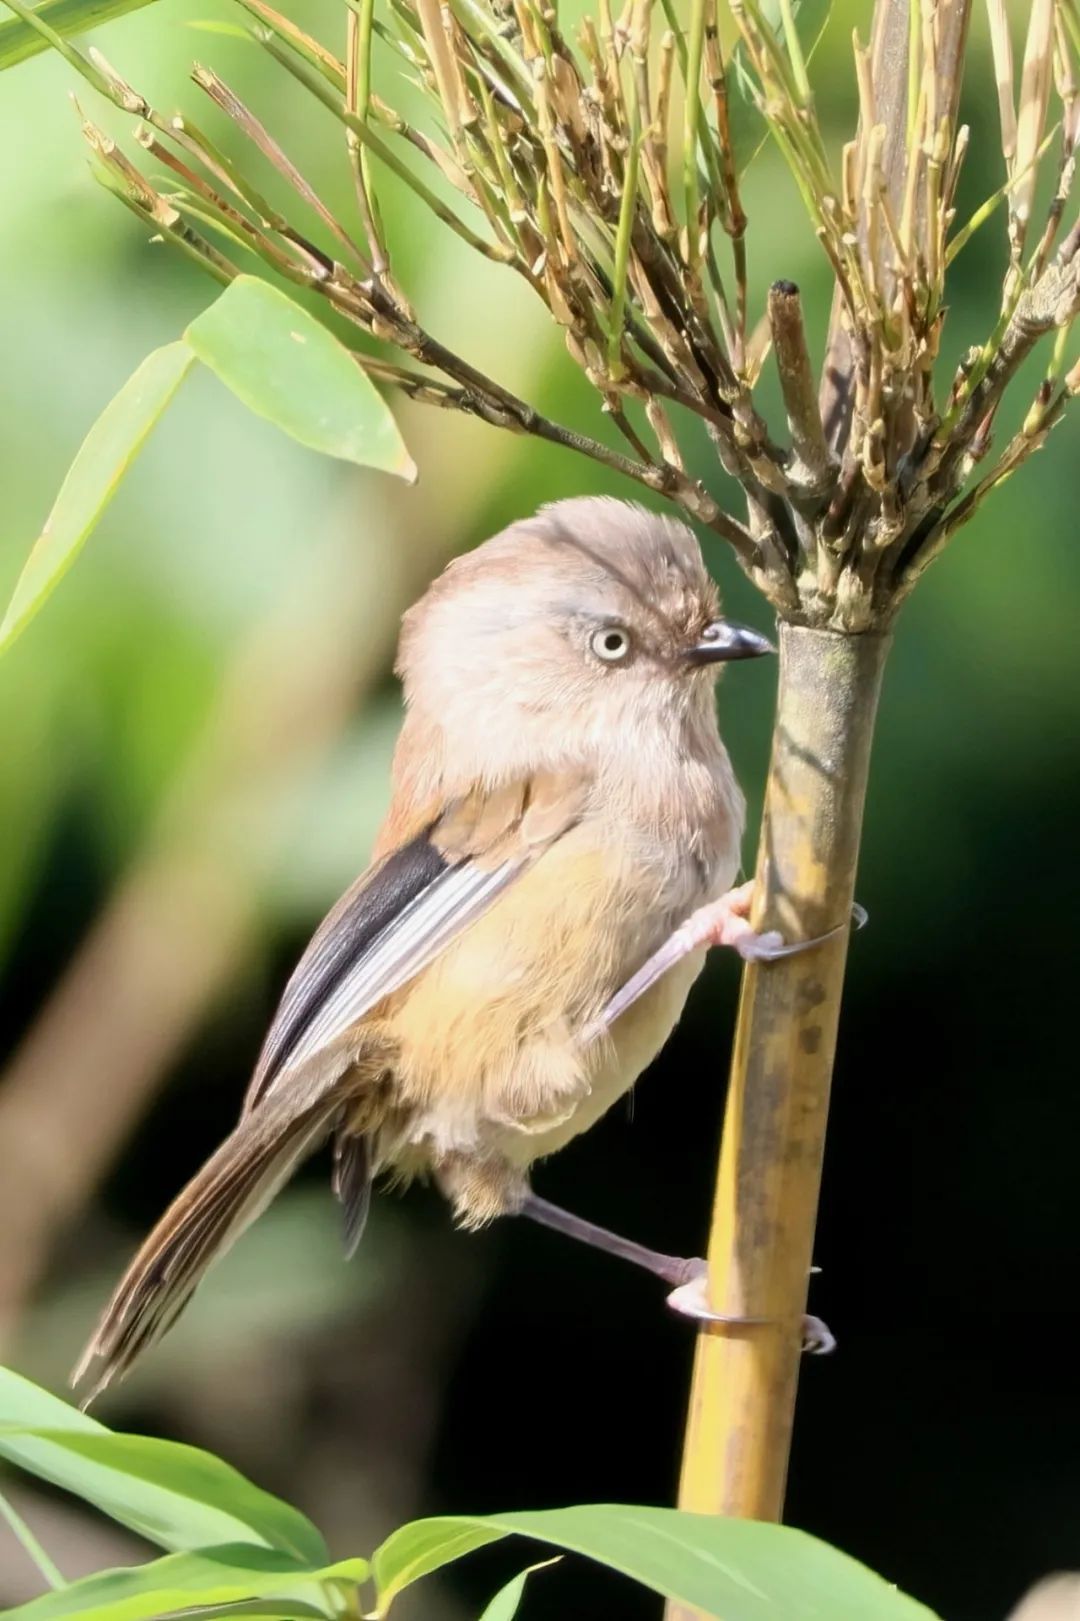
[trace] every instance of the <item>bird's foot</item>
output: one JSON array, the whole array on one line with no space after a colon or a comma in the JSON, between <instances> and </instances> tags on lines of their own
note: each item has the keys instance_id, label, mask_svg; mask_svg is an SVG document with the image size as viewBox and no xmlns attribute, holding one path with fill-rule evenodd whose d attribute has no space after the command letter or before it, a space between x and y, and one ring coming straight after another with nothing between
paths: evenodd
<instances>
[{"instance_id":1,"label":"bird's foot","mask_svg":"<svg viewBox=\"0 0 1080 1621\"><path fill-rule=\"evenodd\" d=\"M752 879L695 911L610 999L597 1018L581 1032L582 1045L586 1045L609 1029L620 1016L676 964L698 948L724 945L735 950L745 961L768 963L813 949L850 926L847 922L812 939L788 944L777 931L756 932L748 920L755 888ZM860 929L868 919L863 907L852 907L852 926Z\"/></svg>"},{"instance_id":2,"label":"bird's foot","mask_svg":"<svg viewBox=\"0 0 1080 1621\"><path fill-rule=\"evenodd\" d=\"M745 961L766 960L784 948L784 939L778 931L769 931L759 934L751 926L749 918L754 892L754 881L750 880L699 909L687 919L678 932L686 935L689 951L701 947L723 946L733 948Z\"/></svg>"},{"instance_id":3,"label":"bird's foot","mask_svg":"<svg viewBox=\"0 0 1080 1621\"><path fill-rule=\"evenodd\" d=\"M686 1276L667 1296L667 1304L675 1312L699 1322L720 1324L733 1332L763 1326L771 1319L719 1313L713 1310L708 1299L706 1262L700 1259L689 1259L682 1263ZM802 1318L802 1350L808 1354L821 1355L828 1354L836 1348L836 1339L825 1323L818 1317L807 1315Z\"/></svg>"},{"instance_id":4,"label":"bird's foot","mask_svg":"<svg viewBox=\"0 0 1080 1621\"><path fill-rule=\"evenodd\" d=\"M850 925L843 924L809 940L787 943L777 930L758 933L749 922L756 881L750 880L698 909L681 927L678 933L685 933L692 942L690 949L702 946L724 946L732 948L746 961L773 961L813 949L841 932ZM866 910L856 903L852 908L851 927L861 929L869 919Z\"/></svg>"}]
</instances>

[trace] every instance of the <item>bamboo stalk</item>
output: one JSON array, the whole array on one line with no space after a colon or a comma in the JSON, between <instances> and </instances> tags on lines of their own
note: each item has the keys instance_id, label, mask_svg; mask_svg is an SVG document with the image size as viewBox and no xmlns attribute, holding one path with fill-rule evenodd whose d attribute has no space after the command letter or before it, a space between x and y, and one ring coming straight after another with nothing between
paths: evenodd
<instances>
[{"instance_id":1,"label":"bamboo stalk","mask_svg":"<svg viewBox=\"0 0 1080 1621\"><path fill-rule=\"evenodd\" d=\"M800 1356L800 1323L805 1307L848 936L845 929L811 952L748 968L743 983L709 1248L709 1293L712 1309L727 1316L764 1320L757 1326L703 1325L698 1337L679 1500L686 1510L768 1520L781 1517ZM889 645L888 635L849 636L783 624L778 711L757 869L756 928L779 928L788 940L812 939L842 925L850 915L877 698ZM674 1604L667 1621L687 1621L688 1612Z\"/></svg>"}]
</instances>

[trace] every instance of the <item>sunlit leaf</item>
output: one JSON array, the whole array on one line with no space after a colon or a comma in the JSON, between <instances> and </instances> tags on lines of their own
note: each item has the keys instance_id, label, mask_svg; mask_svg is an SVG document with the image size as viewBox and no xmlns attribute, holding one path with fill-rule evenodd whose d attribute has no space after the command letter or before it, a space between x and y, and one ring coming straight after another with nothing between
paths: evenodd
<instances>
[{"instance_id":1,"label":"sunlit leaf","mask_svg":"<svg viewBox=\"0 0 1080 1621\"><path fill-rule=\"evenodd\" d=\"M81 1497L160 1546L178 1551L227 1542L265 1545L315 1565L326 1560L327 1550L321 1535L304 1515L251 1483L229 1464L197 1448L147 1437L115 1433L11 1371L0 1368L0 1457Z\"/></svg>"},{"instance_id":2,"label":"sunlit leaf","mask_svg":"<svg viewBox=\"0 0 1080 1621\"><path fill-rule=\"evenodd\" d=\"M149 4L153 0L44 0L35 8L36 14L60 35L65 37L83 32ZM0 70L17 65L47 48L47 40L22 18L10 18L0 24Z\"/></svg>"},{"instance_id":3,"label":"sunlit leaf","mask_svg":"<svg viewBox=\"0 0 1080 1621\"><path fill-rule=\"evenodd\" d=\"M670 1598L722 1621L873 1621L933 1621L933 1613L848 1556L801 1531L787 1527L684 1513L675 1510L612 1505L600 1505L557 1510L422 1520L399 1529L377 1551L372 1562L382 1615L395 1595L415 1580L504 1535L517 1533L590 1557Z\"/></svg>"},{"instance_id":4,"label":"sunlit leaf","mask_svg":"<svg viewBox=\"0 0 1080 1621\"><path fill-rule=\"evenodd\" d=\"M411 1584L434 1571L510 1534L509 1529L483 1518L441 1517L410 1522L393 1533L373 1554L372 1567L379 1596L380 1614L385 1612L393 1598Z\"/></svg>"},{"instance_id":5,"label":"sunlit leaf","mask_svg":"<svg viewBox=\"0 0 1080 1621\"><path fill-rule=\"evenodd\" d=\"M175 1613L217 1615L230 1604L232 1616L267 1614L289 1621L294 1617L333 1617L342 1611L333 1588L324 1590L323 1584L349 1583L352 1587L366 1580L369 1567L360 1558L312 1569L276 1550L239 1546L225 1546L169 1555L138 1567L100 1572L4 1612L4 1621L65 1621L70 1616L89 1621L158 1621ZM268 1610L257 1607L257 1600L277 1595L283 1602Z\"/></svg>"},{"instance_id":6,"label":"sunlit leaf","mask_svg":"<svg viewBox=\"0 0 1080 1621\"><path fill-rule=\"evenodd\" d=\"M323 325L282 292L257 277L239 276L188 329L186 337L195 353L249 408L270 420L295 439L315 450L412 480L417 474L389 408L351 354Z\"/></svg>"},{"instance_id":7,"label":"sunlit leaf","mask_svg":"<svg viewBox=\"0 0 1080 1621\"><path fill-rule=\"evenodd\" d=\"M180 340L155 351L145 359L105 409L84 440L66 476L51 511L18 580L0 628L0 651L10 644L39 609L69 569L153 427L160 418L195 357L187 344Z\"/></svg>"}]
</instances>

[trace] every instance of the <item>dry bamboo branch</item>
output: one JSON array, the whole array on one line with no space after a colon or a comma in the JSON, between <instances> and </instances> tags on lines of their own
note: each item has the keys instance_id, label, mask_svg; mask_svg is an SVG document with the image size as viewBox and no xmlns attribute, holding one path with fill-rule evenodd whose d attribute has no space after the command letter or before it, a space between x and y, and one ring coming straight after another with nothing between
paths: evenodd
<instances>
[{"instance_id":1,"label":"dry bamboo branch","mask_svg":"<svg viewBox=\"0 0 1080 1621\"><path fill-rule=\"evenodd\" d=\"M773 284L769 292L768 309L773 348L795 454L798 465L788 473L811 493L822 493L833 472L833 465L825 439L818 407L818 397L808 351L798 288L792 282L780 281Z\"/></svg>"},{"instance_id":2,"label":"dry bamboo branch","mask_svg":"<svg viewBox=\"0 0 1080 1621\"><path fill-rule=\"evenodd\" d=\"M343 227L262 124L212 70L196 65L192 72L192 79L236 124L266 158L290 183L346 251L364 268L368 268L368 261Z\"/></svg>"}]
</instances>

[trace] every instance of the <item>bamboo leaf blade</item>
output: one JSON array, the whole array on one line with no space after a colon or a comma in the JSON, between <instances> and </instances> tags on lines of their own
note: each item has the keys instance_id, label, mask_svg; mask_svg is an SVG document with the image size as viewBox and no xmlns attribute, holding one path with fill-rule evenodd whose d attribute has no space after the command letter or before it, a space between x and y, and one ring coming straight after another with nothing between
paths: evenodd
<instances>
[{"instance_id":1,"label":"bamboo leaf blade","mask_svg":"<svg viewBox=\"0 0 1080 1621\"><path fill-rule=\"evenodd\" d=\"M193 350L181 340L154 351L144 360L105 409L84 440L64 480L55 503L17 581L0 628L0 653L8 647L36 614L74 562L148 436L161 417L195 358Z\"/></svg>"},{"instance_id":2,"label":"bamboo leaf blade","mask_svg":"<svg viewBox=\"0 0 1080 1621\"><path fill-rule=\"evenodd\" d=\"M368 1566L361 1558L310 1568L278 1550L227 1545L165 1556L141 1566L103 1571L5 1611L5 1621L64 1621L79 1616L84 1621L159 1621L174 1614L227 1614L264 1613L266 1609L246 1610L248 1604L279 1595L282 1604L268 1613L287 1621L296 1616L332 1618L341 1612L341 1603L332 1590L345 1582L354 1587L367 1579Z\"/></svg>"},{"instance_id":3,"label":"bamboo leaf blade","mask_svg":"<svg viewBox=\"0 0 1080 1621\"><path fill-rule=\"evenodd\" d=\"M34 8L34 14L64 38L84 32L151 4L155 0L42 0L41 4ZM31 24L20 17L15 17L0 23L0 71L20 64L47 49L48 41Z\"/></svg>"},{"instance_id":4,"label":"bamboo leaf blade","mask_svg":"<svg viewBox=\"0 0 1080 1621\"><path fill-rule=\"evenodd\" d=\"M66 1585L64 1577L22 1516L4 1495L0 1492L0 1519L4 1520L28 1557L51 1588L58 1589Z\"/></svg>"},{"instance_id":5,"label":"bamboo leaf blade","mask_svg":"<svg viewBox=\"0 0 1080 1621\"><path fill-rule=\"evenodd\" d=\"M395 474L411 482L418 476L390 410L355 358L323 325L285 294L259 278L242 275L187 329L186 338L196 356L250 409L274 423L301 444L344 460Z\"/></svg>"},{"instance_id":6,"label":"bamboo leaf blade","mask_svg":"<svg viewBox=\"0 0 1080 1621\"><path fill-rule=\"evenodd\" d=\"M398 1530L374 1553L372 1564L379 1595L379 1615L384 1615L393 1598L412 1582L502 1536L517 1533L590 1557L680 1603L726 1621L823 1621L934 1621L932 1612L844 1553L791 1527L655 1508L592 1504L576 1508L494 1515L420 1520Z\"/></svg>"},{"instance_id":7,"label":"bamboo leaf blade","mask_svg":"<svg viewBox=\"0 0 1080 1621\"><path fill-rule=\"evenodd\" d=\"M198 1448L153 1438L117 1433L10 1370L0 1368L0 1458L73 1493L160 1546L177 1552L222 1543L270 1547L309 1564L323 1564L329 1555L321 1534L302 1513L253 1484L229 1464Z\"/></svg>"},{"instance_id":8,"label":"bamboo leaf blade","mask_svg":"<svg viewBox=\"0 0 1080 1621\"><path fill-rule=\"evenodd\" d=\"M520 1572L495 1593L484 1610L478 1621L513 1621L518 1613L528 1579L532 1574L559 1562L558 1557L528 1567Z\"/></svg>"}]
</instances>

